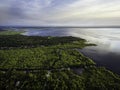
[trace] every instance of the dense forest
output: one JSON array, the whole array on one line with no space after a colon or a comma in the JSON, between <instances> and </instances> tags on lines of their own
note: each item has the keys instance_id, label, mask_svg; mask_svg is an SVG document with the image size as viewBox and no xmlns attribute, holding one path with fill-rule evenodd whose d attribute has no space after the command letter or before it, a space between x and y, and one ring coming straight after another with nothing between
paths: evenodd
<instances>
[{"instance_id":1,"label":"dense forest","mask_svg":"<svg viewBox=\"0 0 120 90\"><path fill-rule=\"evenodd\" d=\"M3 90L56 90L120 90L120 76L108 70L103 67L97 67L95 62L89 58L85 56L78 51L78 48L81 49L87 46L96 45L94 44L89 44L85 42L87 41L83 39L70 36L66 37L54 37L48 36L44 37L38 36L26 36L20 35L20 32L10 31L1 31L0 38L0 89Z\"/></svg>"}]
</instances>

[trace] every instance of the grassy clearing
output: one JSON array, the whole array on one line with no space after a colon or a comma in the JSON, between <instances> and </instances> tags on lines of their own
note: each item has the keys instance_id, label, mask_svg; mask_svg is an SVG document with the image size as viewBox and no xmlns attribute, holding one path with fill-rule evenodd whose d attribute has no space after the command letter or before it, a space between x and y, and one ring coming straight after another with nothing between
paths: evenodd
<instances>
[{"instance_id":1,"label":"grassy clearing","mask_svg":"<svg viewBox=\"0 0 120 90\"><path fill-rule=\"evenodd\" d=\"M0 35L19 35L24 32L22 31L23 32L19 31L7 30L8 31L4 30L6 31L2 31L1 30Z\"/></svg>"}]
</instances>

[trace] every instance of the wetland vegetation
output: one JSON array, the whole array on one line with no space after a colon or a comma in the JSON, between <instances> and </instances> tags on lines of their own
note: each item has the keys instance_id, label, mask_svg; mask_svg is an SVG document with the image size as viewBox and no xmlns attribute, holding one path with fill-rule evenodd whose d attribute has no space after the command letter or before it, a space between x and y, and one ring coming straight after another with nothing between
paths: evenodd
<instances>
[{"instance_id":1,"label":"wetland vegetation","mask_svg":"<svg viewBox=\"0 0 120 90\"><path fill-rule=\"evenodd\" d=\"M22 32L9 31L13 33L4 34L8 31L2 31L0 35L0 89L3 90L18 90L49 90L99 90L120 90L120 76L108 70L103 67L96 67L96 65L94 61L80 53L77 49L81 49L87 46L90 46L95 44L89 44L85 42L87 41L83 39L70 36L64 37L54 37L48 36L44 37L38 36L24 36L17 33L21 33Z\"/></svg>"}]
</instances>

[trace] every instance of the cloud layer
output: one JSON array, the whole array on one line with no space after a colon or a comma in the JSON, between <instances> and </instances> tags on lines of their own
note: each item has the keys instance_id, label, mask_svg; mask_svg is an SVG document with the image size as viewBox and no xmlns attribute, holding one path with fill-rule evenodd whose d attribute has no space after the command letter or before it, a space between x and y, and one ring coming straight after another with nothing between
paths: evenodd
<instances>
[{"instance_id":1,"label":"cloud layer","mask_svg":"<svg viewBox=\"0 0 120 90\"><path fill-rule=\"evenodd\" d=\"M80 26L84 25L120 25L120 0L1 0L0 3L0 25L37 25L35 26L44 25L76 25Z\"/></svg>"}]
</instances>

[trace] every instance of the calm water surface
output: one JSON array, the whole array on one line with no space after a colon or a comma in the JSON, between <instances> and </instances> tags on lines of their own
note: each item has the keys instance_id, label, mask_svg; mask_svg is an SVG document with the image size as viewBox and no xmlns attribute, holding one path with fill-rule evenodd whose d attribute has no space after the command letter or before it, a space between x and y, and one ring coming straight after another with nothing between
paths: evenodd
<instances>
[{"instance_id":1,"label":"calm water surface","mask_svg":"<svg viewBox=\"0 0 120 90\"><path fill-rule=\"evenodd\" d=\"M120 28L41 28L37 29L31 28L25 29L26 32L22 34L24 35L31 36L71 36L80 37L86 39L88 42L97 44L99 46L94 46L83 48L85 49L80 50L83 54L93 59L98 65L103 66L104 66L109 69L120 74Z\"/></svg>"}]
</instances>

